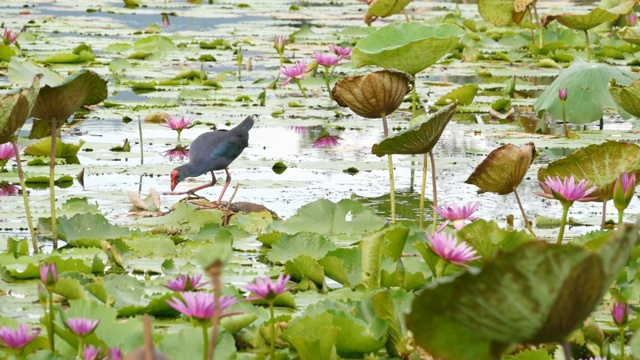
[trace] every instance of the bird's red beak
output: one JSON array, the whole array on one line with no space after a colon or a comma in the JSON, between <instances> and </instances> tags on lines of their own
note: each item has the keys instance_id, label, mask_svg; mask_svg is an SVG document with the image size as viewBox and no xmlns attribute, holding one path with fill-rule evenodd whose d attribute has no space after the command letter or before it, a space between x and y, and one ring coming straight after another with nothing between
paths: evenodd
<instances>
[{"instance_id":1,"label":"bird's red beak","mask_svg":"<svg viewBox=\"0 0 640 360\"><path fill-rule=\"evenodd\" d=\"M179 182L178 177L178 172L175 170L174 169L171 173L171 192L173 192Z\"/></svg>"}]
</instances>

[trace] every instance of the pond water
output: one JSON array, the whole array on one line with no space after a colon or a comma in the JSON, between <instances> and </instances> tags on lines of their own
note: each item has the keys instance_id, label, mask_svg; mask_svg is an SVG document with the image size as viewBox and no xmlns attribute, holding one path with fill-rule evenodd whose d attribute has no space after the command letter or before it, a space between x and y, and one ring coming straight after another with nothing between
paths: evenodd
<instances>
[{"instance_id":1,"label":"pond water","mask_svg":"<svg viewBox=\"0 0 640 360\"><path fill-rule=\"evenodd\" d=\"M345 29L362 27L363 5L355 1L305 2L298 11L289 11L293 1L256 1L246 8L233 1L215 1L213 5L192 5L181 2L146 1L147 7L126 10L118 1L96 1L89 4L66 1L32 1L26 6L11 2L0 3L0 15L9 29L28 29L20 43L23 52L38 60L71 49L81 43L91 44L97 59L87 67L109 78L108 106L97 107L73 127L63 129L63 141L73 143L86 142L78 156L80 164L57 166L57 175L75 176L84 168L84 187L75 181L71 187L56 190L58 205L73 197L87 197L90 203L97 203L104 214L116 224L135 225L126 190L138 191L144 197L152 187L161 192L169 191L169 172L184 161L170 160L165 153L176 145L176 133L157 123L143 123L144 165L141 161L137 120L157 111L194 117L200 124L181 133L185 145L213 125L227 129L250 114L260 115L250 134L250 145L231 166L232 185L241 184L234 200L263 204L283 218L290 217L304 204L323 197L335 201L345 198L371 199L370 203L383 214L389 190L386 159L371 154L371 146L383 138L380 120L366 120L352 114L348 109L336 107L328 98L321 77L302 82L312 97L304 99L293 85L267 90L265 105L260 107L257 96L278 72L278 58L271 45L274 35L288 35L308 24L312 31L301 34L295 44L287 45L285 57L292 60L310 60L312 51L327 50L328 43L352 42L363 34L350 35ZM505 143L523 144L532 140L517 123L493 120L484 112L460 112L448 126L434 152L437 160L438 191L440 202L482 201L478 216L505 224L507 215L515 214L516 226L523 227L515 198L488 194L477 196L475 187L463 183L489 151ZM418 94L427 105L461 83L480 83L481 90L475 101L486 106L498 97L515 68L490 62L473 64L452 61L434 66L418 75ZM534 140L542 155L537 159L519 190L528 216L560 214L561 206L533 194L539 190L536 179L537 168L585 144L535 135ZM400 200L410 208L417 204L422 173L421 157L394 156L395 181ZM172 78L185 68L201 69L220 81L222 89L214 91L194 84L182 87L158 85L154 91L133 91L126 81L148 81ZM145 61L128 58L132 49L114 50L114 44L131 44L152 34L144 32L154 23L161 34L170 38L177 46ZM21 197L1 197L0 202L0 249L8 236L27 234ZM515 90L520 94L513 104L529 109L538 94L552 81L558 70L523 70L527 84ZM462 14L476 14L476 5L444 1L425 1L412 4L412 15L438 17L458 8ZM603 131L585 139L625 139L635 123L612 115L606 117ZM592 225L567 230L570 235L592 230L599 221L599 203L575 204L570 216ZM36 218L48 215L48 190L30 189L29 193ZM338 147L312 148L321 127L340 138ZM391 129L403 129L410 117L409 102L389 118ZM235 78L236 62L234 53L240 45L252 69L244 68L241 79ZM225 39L230 48L201 50L197 43ZM559 9L588 2L541 2L541 10ZM208 174L179 184L178 191L209 181ZM366 72L347 63L337 69L336 76ZM162 210L168 211L182 196L163 195ZM52 64L51 69L64 73L83 67L75 64ZM28 176L48 174L48 167L26 166ZM120 71L108 68L113 59L123 59L131 65ZM130 153L109 151L127 139L132 144ZM210 199L217 199L220 185L199 192ZM278 176L271 167L280 160L289 168ZM214 62L198 62L198 56L207 53L218 59ZM9 87L9 77L0 75L0 86ZM162 13L168 14L170 26L162 26ZM486 79L478 75L482 71L491 71L494 77ZM360 171L353 176L343 171L352 167ZM558 134L562 126L555 123L550 128ZM637 200L629 213L640 211ZM15 181L15 176L1 175L4 180ZM30 141L21 137L20 144L26 146ZM306 133L292 129L305 126ZM616 217L611 205L608 216ZM134 119L125 125L123 117ZM586 128L597 130L597 123ZM246 95L250 101L237 100ZM430 184L426 189L430 200ZM119 73L119 82L112 74Z\"/></svg>"}]
</instances>

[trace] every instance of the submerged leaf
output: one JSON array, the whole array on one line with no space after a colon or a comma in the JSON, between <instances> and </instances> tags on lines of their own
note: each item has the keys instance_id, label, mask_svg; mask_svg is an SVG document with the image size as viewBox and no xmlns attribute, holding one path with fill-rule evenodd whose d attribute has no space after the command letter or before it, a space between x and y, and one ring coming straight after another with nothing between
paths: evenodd
<instances>
[{"instance_id":1,"label":"submerged leaf","mask_svg":"<svg viewBox=\"0 0 640 360\"><path fill-rule=\"evenodd\" d=\"M388 25L360 40L352 50L352 61L355 67L359 67L367 65L372 65L399 70L414 75L432 65L450 51L456 47L460 36L464 35L464 31L458 26L451 24L440 24L427 26L417 22L396 25Z\"/></svg>"},{"instance_id":2,"label":"submerged leaf","mask_svg":"<svg viewBox=\"0 0 640 360\"><path fill-rule=\"evenodd\" d=\"M388 115L394 112L401 104L405 96L412 88L413 79L407 74L403 72L391 70L379 70L363 76L352 76L341 78L335 85L332 91L334 100L342 107L348 107L357 114L366 118L380 118Z\"/></svg>"},{"instance_id":3,"label":"submerged leaf","mask_svg":"<svg viewBox=\"0 0 640 360\"><path fill-rule=\"evenodd\" d=\"M531 141L519 148L512 144L504 145L492 151L476 168L465 183L475 185L479 187L478 193L491 192L503 195L508 194L516 190L519 185L526 174L535 156L535 146Z\"/></svg>"},{"instance_id":4,"label":"submerged leaf","mask_svg":"<svg viewBox=\"0 0 640 360\"><path fill-rule=\"evenodd\" d=\"M457 104L453 104L440 110L429 117L422 115L414 120L420 119L420 123L385 139L378 144L373 145L372 151L375 155L382 156L388 154L422 154L430 152L437 143L445 128L457 110Z\"/></svg>"},{"instance_id":5,"label":"submerged leaf","mask_svg":"<svg viewBox=\"0 0 640 360\"><path fill-rule=\"evenodd\" d=\"M638 226L624 228L612 234L604 245L595 251L574 245L556 245L541 241L532 241L505 252L488 261L479 274L467 272L451 281L440 283L436 287L424 289L414 301L411 312L407 317L407 325L415 336L416 343L436 358L463 360L490 360L499 359L505 350L518 343L564 342L567 336L584 320L598 303L628 259L638 239ZM466 346L451 346L453 342L466 344Z\"/></svg>"},{"instance_id":6,"label":"submerged leaf","mask_svg":"<svg viewBox=\"0 0 640 360\"><path fill-rule=\"evenodd\" d=\"M633 173L640 177L640 146L627 142L608 141L604 143L590 145L551 163L538 171L538 180L542 181L549 176L554 177L558 175L561 179L572 175L576 181L584 179L588 181L590 186L599 187L589 196L597 196L599 201L611 199L613 195L613 186L618 177L624 172Z\"/></svg>"},{"instance_id":7,"label":"submerged leaf","mask_svg":"<svg viewBox=\"0 0 640 360\"><path fill-rule=\"evenodd\" d=\"M33 124L29 138L40 138L51 135L50 125L54 119L56 122L56 128L62 127L70 116L83 106L92 105L96 104L107 98L107 81L103 79L93 71L82 69L65 78L62 82L54 86L45 85L40 91L37 98L36 103L31 112L30 116L35 118Z\"/></svg>"}]
</instances>

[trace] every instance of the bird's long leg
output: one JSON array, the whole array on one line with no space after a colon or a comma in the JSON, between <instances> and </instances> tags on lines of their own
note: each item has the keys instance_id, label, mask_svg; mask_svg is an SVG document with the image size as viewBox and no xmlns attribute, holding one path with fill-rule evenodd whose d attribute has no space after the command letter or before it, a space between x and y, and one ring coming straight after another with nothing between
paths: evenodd
<instances>
[{"instance_id":1,"label":"bird's long leg","mask_svg":"<svg viewBox=\"0 0 640 360\"><path fill-rule=\"evenodd\" d=\"M221 201L226 190L231 180L231 176L228 170L228 168L225 168L225 171L227 175L224 186L216 202L216 205L220 205Z\"/></svg>"}]
</instances>

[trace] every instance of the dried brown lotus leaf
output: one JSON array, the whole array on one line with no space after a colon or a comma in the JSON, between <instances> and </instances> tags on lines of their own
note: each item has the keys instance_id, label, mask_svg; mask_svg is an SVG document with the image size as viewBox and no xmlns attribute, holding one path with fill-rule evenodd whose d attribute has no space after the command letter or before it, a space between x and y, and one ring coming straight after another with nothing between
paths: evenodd
<instances>
[{"instance_id":1,"label":"dried brown lotus leaf","mask_svg":"<svg viewBox=\"0 0 640 360\"><path fill-rule=\"evenodd\" d=\"M11 137L22 127L28 118L39 92L40 86L39 84L43 74L38 74L33 77L32 85L28 88L23 90L19 93L13 94L6 94L0 95L0 144L11 141Z\"/></svg>"},{"instance_id":2,"label":"dried brown lotus leaf","mask_svg":"<svg viewBox=\"0 0 640 360\"><path fill-rule=\"evenodd\" d=\"M394 112L401 104L405 96L412 88L412 78L409 74L398 71L385 69L373 72L367 75L346 77L339 79L332 91L334 100L342 107L348 107L357 114L366 118L380 118Z\"/></svg>"},{"instance_id":3,"label":"dried brown lotus leaf","mask_svg":"<svg viewBox=\"0 0 640 360\"><path fill-rule=\"evenodd\" d=\"M519 186L535 157L535 146L531 141L519 148L512 144L504 145L492 151L476 168L472 174L465 182L479 187L478 193L490 192L505 195L511 193Z\"/></svg>"},{"instance_id":4,"label":"dried brown lotus leaf","mask_svg":"<svg viewBox=\"0 0 640 360\"><path fill-rule=\"evenodd\" d=\"M515 0L514 3L514 10L517 12L524 12L528 6L534 4L536 0Z\"/></svg>"}]
</instances>

